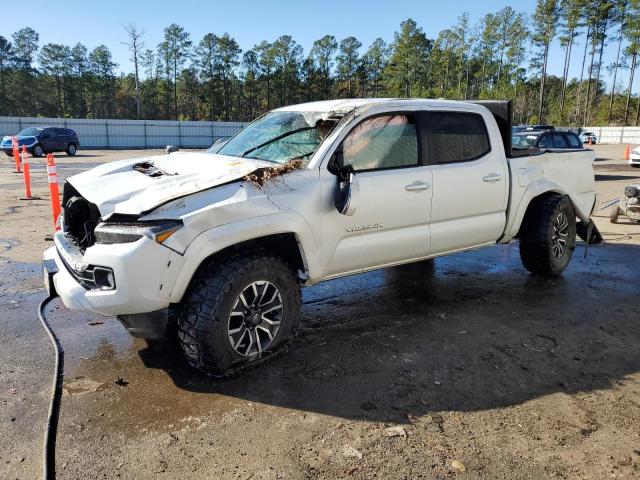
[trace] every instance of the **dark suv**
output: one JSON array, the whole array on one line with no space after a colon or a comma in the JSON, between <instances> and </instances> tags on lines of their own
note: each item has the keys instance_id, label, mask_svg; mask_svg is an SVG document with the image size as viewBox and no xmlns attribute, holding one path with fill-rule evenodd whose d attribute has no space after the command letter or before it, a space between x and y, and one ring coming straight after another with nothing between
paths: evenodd
<instances>
[{"instance_id":1,"label":"dark suv","mask_svg":"<svg viewBox=\"0 0 640 480\"><path fill-rule=\"evenodd\" d=\"M60 152L64 152L73 157L79 147L79 141L76 133L71 129L55 127L30 127L23 130L17 134L18 143L21 150L24 144L33 157L39 157L46 153ZM0 147L8 156L12 156L12 145L11 136L5 136L2 140Z\"/></svg>"},{"instance_id":2,"label":"dark suv","mask_svg":"<svg viewBox=\"0 0 640 480\"><path fill-rule=\"evenodd\" d=\"M579 138L575 133L566 131L524 131L516 133L512 136L512 147L520 149L530 148L569 149L584 149L583 144Z\"/></svg>"}]
</instances>

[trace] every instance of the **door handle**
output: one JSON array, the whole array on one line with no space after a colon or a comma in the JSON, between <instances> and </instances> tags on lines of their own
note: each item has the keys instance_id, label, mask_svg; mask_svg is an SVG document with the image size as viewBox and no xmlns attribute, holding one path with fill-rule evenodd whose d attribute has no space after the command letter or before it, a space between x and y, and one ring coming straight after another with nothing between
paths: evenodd
<instances>
[{"instance_id":1,"label":"door handle","mask_svg":"<svg viewBox=\"0 0 640 480\"><path fill-rule=\"evenodd\" d=\"M423 191L428 189L431 187L430 183L426 182L417 181L412 183L405 186L405 190L407 191L414 192Z\"/></svg>"},{"instance_id":2,"label":"door handle","mask_svg":"<svg viewBox=\"0 0 640 480\"><path fill-rule=\"evenodd\" d=\"M491 173L483 177L483 181L487 183L494 183L500 181L502 177L500 174L495 173Z\"/></svg>"}]
</instances>

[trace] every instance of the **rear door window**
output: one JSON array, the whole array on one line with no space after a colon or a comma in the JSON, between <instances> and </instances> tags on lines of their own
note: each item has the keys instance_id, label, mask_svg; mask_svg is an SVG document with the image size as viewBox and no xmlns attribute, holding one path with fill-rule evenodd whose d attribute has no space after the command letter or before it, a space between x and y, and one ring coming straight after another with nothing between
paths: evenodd
<instances>
[{"instance_id":1,"label":"rear door window","mask_svg":"<svg viewBox=\"0 0 640 480\"><path fill-rule=\"evenodd\" d=\"M483 118L480 114L461 112L445 112L431 111L428 118L429 128L428 143L430 147L430 159L433 164L441 164L470 161L477 159L490 152L491 148L487 130Z\"/></svg>"},{"instance_id":2,"label":"rear door window","mask_svg":"<svg viewBox=\"0 0 640 480\"><path fill-rule=\"evenodd\" d=\"M553 148L553 142L550 134L543 134L541 138L538 146L541 148Z\"/></svg>"},{"instance_id":3,"label":"rear door window","mask_svg":"<svg viewBox=\"0 0 640 480\"><path fill-rule=\"evenodd\" d=\"M564 149L568 148L568 145L564 135L559 133L554 133L553 136L554 148L560 148Z\"/></svg>"}]
</instances>

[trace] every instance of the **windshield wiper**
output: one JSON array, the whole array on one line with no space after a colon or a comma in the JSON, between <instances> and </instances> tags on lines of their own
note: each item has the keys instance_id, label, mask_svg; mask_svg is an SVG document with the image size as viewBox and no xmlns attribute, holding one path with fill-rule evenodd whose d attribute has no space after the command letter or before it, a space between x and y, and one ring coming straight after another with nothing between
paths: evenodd
<instances>
[{"instance_id":1,"label":"windshield wiper","mask_svg":"<svg viewBox=\"0 0 640 480\"><path fill-rule=\"evenodd\" d=\"M241 157L244 158L248 154L264 147L276 141L280 140L296 133L314 129L316 128L315 126L305 127L297 129L284 133L273 138L254 147L253 147L242 153Z\"/></svg>"}]
</instances>

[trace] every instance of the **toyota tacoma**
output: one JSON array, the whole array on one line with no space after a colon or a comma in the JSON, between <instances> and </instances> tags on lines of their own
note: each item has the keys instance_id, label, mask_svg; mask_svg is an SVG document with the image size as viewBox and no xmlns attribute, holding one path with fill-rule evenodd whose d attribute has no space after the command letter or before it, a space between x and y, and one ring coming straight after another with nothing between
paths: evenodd
<instances>
[{"instance_id":1,"label":"toyota tacoma","mask_svg":"<svg viewBox=\"0 0 640 480\"><path fill-rule=\"evenodd\" d=\"M59 231L54 236L55 245L44 252L45 278L51 293L56 292L68 308L118 318L132 335L150 339L176 337L189 364L213 375L225 375L277 351L294 333L301 312L300 288L334 278L422 260L518 239L523 266L535 275L558 275L566 269L576 244L576 233L587 240L596 235L590 217L595 206L593 152L580 147L570 150L511 147L511 103L407 99L359 99L316 102L276 109L258 118L226 142L218 142L207 152L183 152L107 163L69 178L64 187Z\"/></svg>"}]
</instances>

